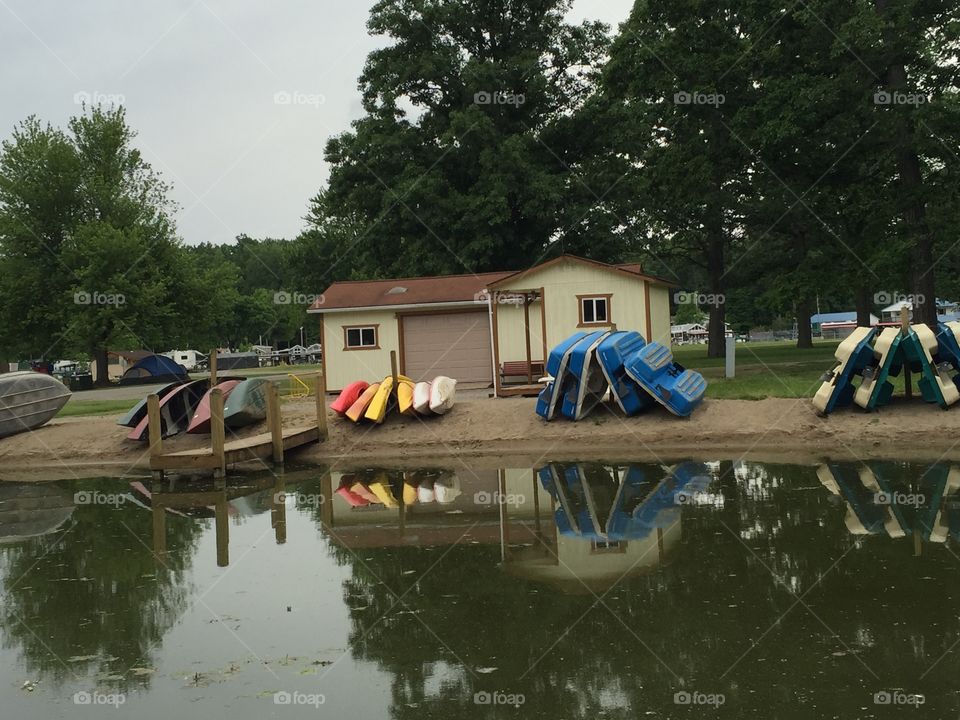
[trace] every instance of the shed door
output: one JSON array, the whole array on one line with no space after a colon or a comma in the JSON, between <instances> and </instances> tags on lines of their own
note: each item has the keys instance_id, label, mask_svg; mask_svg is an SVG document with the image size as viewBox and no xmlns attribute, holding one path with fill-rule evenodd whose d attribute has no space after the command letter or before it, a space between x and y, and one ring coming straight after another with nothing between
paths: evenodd
<instances>
[{"instance_id":1,"label":"shed door","mask_svg":"<svg viewBox=\"0 0 960 720\"><path fill-rule=\"evenodd\" d=\"M403 316L404 373L415 381L429 380L438 375L445 375L464 383L493 383L492 370L489 321L487 311Z\"/></svg>"}]
</instances>

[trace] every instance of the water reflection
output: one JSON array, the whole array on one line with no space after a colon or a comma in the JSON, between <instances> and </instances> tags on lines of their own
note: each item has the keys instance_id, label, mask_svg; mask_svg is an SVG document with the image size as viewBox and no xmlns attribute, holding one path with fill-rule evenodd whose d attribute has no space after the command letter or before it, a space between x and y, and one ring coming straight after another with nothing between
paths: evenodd
<instances>
[{"instance_id":1,"label":"water reflection","mask_svg":"<svg viewBox=\"0 0 960 720\"><path fill-rule=\"evenodd\" d=\"M960 468L944 464L832 463L820 467L729 462L660 464L550 463L539 468L368 469L339 472L315 467L219 485L184 481L163 484L63 483L42 486L0 485L1 667L18 667L6 684L32 676L60 703L56 682L83 675L83 687L137 684L141 693L125 707L146 718L228 704L237 720L260 717L276 709L262 693L277 688L325 693L331 716L369 702L361 717L491 717L490 707L475 702L476 693L523 693L527 702L517 717L587 718L683 715L672 698L681 689L726 695L718 716L810 717L871 715L873 694L891 687L924 693L936 717L956 715L953 654L960 631L949 610L960 597L955 588L955 543L960 541ZM187 696L183 677L197 669L220 668L222 681ZM239 660L275 671L231 684ZM112 492L127 497L122 504L77 504L77 498ZM207 605L229 621L229 633L220 630Z\"/></svg>"}]
</instances>

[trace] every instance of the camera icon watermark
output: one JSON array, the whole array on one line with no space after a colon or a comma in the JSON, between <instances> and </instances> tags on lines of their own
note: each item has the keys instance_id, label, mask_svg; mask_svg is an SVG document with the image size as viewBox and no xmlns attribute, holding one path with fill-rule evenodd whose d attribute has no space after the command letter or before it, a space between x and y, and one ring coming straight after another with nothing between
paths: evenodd
<instances>
[{"instance_id":1,"label":"camera icon watermark","mask_svg":"<svg viewBox=\"0 0 960 720\"><path fill-rule=\"evenodd\" d=\"M673 294L674 303L678 305L692 305L701 306L718 307L725 304L725 294L708 294L696 292L678 291Z\"/></svg>"},{"instance_id":2,"label":"camera icon watermark","mask_svg":"<svg viewBox=\"0 0 960 720\"><path fill-rule=\"evenodd\" d=\"M118 306L124 305L126 301L124 295L120 293L107 293L96 291L90 291L82 290L74 293L73 300L76 305Z\"/></svg>"},{"instance_id":3,"label":"camera icon watermark","mask_svg":"<svg viewBox=\"0 0 960 720\"><path fill-rule=\"evenodd\" d=\"M309 306L318 305L323 305L326 297L322 294L312 294L297 292L292 292L284 290L279 290L274 293L273 304L282 305L305 305Z\"/></svg>"},{"instance_id":4,"label":"camera icon watermark","mask_svg":"<svg viewBox=\"0 0 960 720\"><path fill-rule=\"evenodd\" d=\"M679 691L674 694L673 699L675 705L704 705L716 707L722 706L725 702L725 695L720 693L707 693L696 691L691 692L687 691Z\"/></svg>"},{"instance_id":5,"label":"camera icon watermark","mask_svg":"<svg viewBox=\"0 0 960 720\"><path fill-rule=\"evenodd\" d=\"M307 106L317 109L326 103L326 98L323 94L315 93L307 93L295 90L293 91L279 91L273 94L273 101L275 105L291 106Z\"/></svg>"},{"instance_id":6,"label":"camera icon watermark","mask_svg":"<svg viewBox=\"0 0 960 720\"><path fill-rule=\"evenodd\" d=\"M681 91L674 93L674 103L678 105L703 105L717 107L725 103L725 95L721 93L706 93L695 91Z\"/></svg>"},{"instance_id":7,"label":"camera icon watermark","mask_svg":"<svg viewBox=\"0 0 960 720\"><path fill-rule=\"evenodd\" d=\"M324 704L326 700L325 695L318 693L311 693L280 691L273 694L273 704L278 705L301 706L309 706L317 708Z\"/></svg>"},{"instance_id":8,"label":"camera icon watermark","mask_svg":"<svg viewBox=\"0 0 960 720\"><path fill-rule=\"evenodd\" d=\"M873 697L874 704L879 705L918 706L925 704L925 696L921 694L910 694L899 691L888 691L884 690L875 693Z\"/></svg>"},{"instance_id":9,"label":"camera icon watermark","mask_svg":"<svg viewBox=\"0 0 960 720\"><path fill-rule=\"evenodd\" d=\"M518 693L509 693L501 691L478 691L473 695L474 704L481 705L501 705L519 707L525 703L525 695Z\"/></svg>"},{"instance_id":10,"label":"camera icon watermark","mask_svg":"<svg viewBox=\"0 0 960 720\"><path fill-rule=\"evenodd\" d=\"M491 294L488 290L484 289L474 295L474 302L478 304L483 304L494 303L502 305L511 305L522 306L525 300L524 295L521 294L494 290Z\"/></svg>"},{"instance_id":11,"label":"camera icon watermark","mask_svg":"<svg viewBox=\"0 0 960 720\"><path fill-rule=\"evenodd\" d=\"M485 91L481 91L474 94L474 103L478 105L512 105L516 107L525 104L525 95L521 93L517 93L497 91L491 92Z\"/></svg>"},{"instance_id":12,"label":"camera icon watermark","mask_svg":"<svg viewBox=\"0 0 960 720\"><path fill-rule=\"evenodd\" d=\"M118 506L124 504L127 500L126 494L110 493L105 493L98 491L79 491L74 494L74 501L75 505L107 505Z\"/></svg>"},{"instance_id":13,"label":"camera icon watermark","mask_svg":"<svg viewBox=\"0 0 960 720\"><path fill-rule=\"evenodd\" d=\"M71 696L75 705L104 706L111 706L118 708L126 703L126 695L123 693L107 693L80 691Z\"/></svg>"}]
</instances>

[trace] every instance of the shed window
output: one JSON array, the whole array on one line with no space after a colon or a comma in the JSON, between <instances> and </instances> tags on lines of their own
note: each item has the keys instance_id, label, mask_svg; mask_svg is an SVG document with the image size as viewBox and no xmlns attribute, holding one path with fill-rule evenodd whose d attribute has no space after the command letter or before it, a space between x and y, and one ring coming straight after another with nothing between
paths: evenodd
<instances>
[{"instance_id":1,"label":"shed window","mask_svg":"<svg viewBox=\"0 0 960 720\"><path fill-rule=\"evenodd\" d=\"M609 319L608 297L604 296L596 297L581 297L581 320L582 324L600 323L607 323Z\"/></svg>"},{"instance_id":2,"label":"shed window","mask_svg":"<svg viewBox=\"0 0 960 720\"><path fill-rule=\"evenodd\" d=\"M345 328L345 344L348 349L371 348L375 348L378 346L377 331L377 326L364 326L360 327L349 327Z\"/></svg>"}]
</instances>

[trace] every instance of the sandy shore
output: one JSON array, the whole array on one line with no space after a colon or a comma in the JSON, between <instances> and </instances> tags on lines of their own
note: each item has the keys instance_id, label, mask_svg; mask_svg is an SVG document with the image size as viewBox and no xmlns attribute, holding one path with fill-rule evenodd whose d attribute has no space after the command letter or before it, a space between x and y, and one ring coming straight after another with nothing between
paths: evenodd
<instances>
[{"instance_id":1,"label":"sandy shore","mask_svg":"<svg viewBox=\"0 0 960 720\"><path fill-rule=\"evenodd\" d=\"M597 459L673 461L681 458L774 460L805 463L833 459L870 459L960 460L960 437L954 432L960 411L946 412L918 401L902 402L870 415L854 409L844 409L827 418L817 417L808 400L770 399L759 401L709 400L689 419L677 419L661 409L630 419L610 411L600 411L578 424L562 420L546 423L534 414L534 399L469 400L460 403L446 416L422 420L392 416L382 426L354 425L331 415L329 440L289 455L288 462L329 463L346 469L376 464L400 467L447 465L468 461L474 466L527 466L551 460ZM0 480L28 480L142 474L148 470L147 444L125 440L127 429L117 426L113 416L55 420L37 431L0 439ZM312 401L284 404L285 425L301 425L314 421ZM189 436L170 440L167 449L202 447L209 439ZM253 427L237 436L263 431Z\"/></svg>"}]
</instances>

